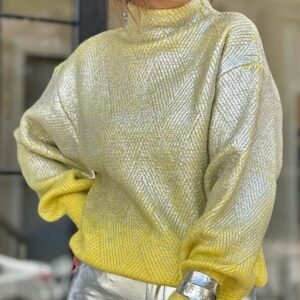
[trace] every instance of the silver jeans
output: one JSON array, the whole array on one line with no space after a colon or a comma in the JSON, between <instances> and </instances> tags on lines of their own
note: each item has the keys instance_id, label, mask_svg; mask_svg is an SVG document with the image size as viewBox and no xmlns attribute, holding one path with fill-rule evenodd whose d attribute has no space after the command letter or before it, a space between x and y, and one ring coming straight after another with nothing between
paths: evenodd
<instances>
[{"instance_id":1,"label":"silver jeans","mask_svg":"<svg viewBox=\"0 0 300 300\"><path fill-rule=\"evenodd\" d=\"M100 270L93 267L81 261L78 270L73 275L67 300L167 300L169 297L176 289L175 287L153 284L136 280ZM256 300L255 289L246 297L241 300Z\"/></svg>"}]
</instances>

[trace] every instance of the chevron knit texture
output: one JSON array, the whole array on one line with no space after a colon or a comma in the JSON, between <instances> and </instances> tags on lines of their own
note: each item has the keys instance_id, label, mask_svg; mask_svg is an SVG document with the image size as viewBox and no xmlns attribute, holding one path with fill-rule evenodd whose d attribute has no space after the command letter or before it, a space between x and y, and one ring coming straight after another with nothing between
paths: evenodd
<instances>
[{"instance_id":1,"label":"chevron knit texture","mask_svg":"<svg viewBox=\"0 0 300 300\"><path fill-rule=\"evenodd\" d=\"M141 12L140 27L133 21L138 15L138 7L129 4L130 12L125 26L99 33L84 42L63 62L56 67L47 87L39 99L21 117L19 127L14 130L19 165L26 182L39 196L38 213L45 221L54 222L66 214L79 228L70 240L70 247L78 258L96 268L146 282L176 287L187 270L197 270L212 276L220 283L217 300L239 300L248 295L254 286L263 287L267 281L267 273L262 244L272 213L276 191L276 185L282 166L282 109L280 96L267 62L261 38L256 25L241 12L220 12L213 8L208 0L192 0L183 6L166 9L150 9L147 13ZM187 299L175 292L169 299Z\"/></svg>"}]
</instances>

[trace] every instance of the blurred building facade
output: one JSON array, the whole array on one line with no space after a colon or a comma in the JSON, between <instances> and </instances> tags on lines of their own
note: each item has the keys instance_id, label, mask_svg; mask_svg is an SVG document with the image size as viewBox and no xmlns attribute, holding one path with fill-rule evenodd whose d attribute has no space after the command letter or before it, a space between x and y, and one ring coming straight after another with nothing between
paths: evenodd
<instances>
[{"instance_id":1,"label":"blurred building facade","mask_svg":"<svg viewBox=\"0 0 300 300\"><path fill-rule=\"evenodd\" d=\"M68 239L74 229L73 225L67 217L51 224L44 221L37 215L37 201L36 194L29 188L20 174L16 156L15 142L12 133L17 126L24 111L36 101L44 90L52 74L54 67L67 58L79 43L90 36L106 29L106 18L107 14L106 3L102 1L92 0L79 1L75 0L1 0L0 6L0 113L0 253L15 255L20 255L20 240L26 242L27 246L26 256L30 258L47 260L51 259L68 250Z\"/></svg>"},{"instance_id":2,"label":"blurred building facade","mask_svg":"<svg viewBox=\"0 0 300 300\"><path fill-rule=\"evenodd\" d=\"M27 186L18 172L15 144L12 134L13 129L17 127L20 117L26 108L32 105L38 98L48 82L54 67L68 56L81 41L90 36L104 30L122 26L112 6L107 0L81 0L1 0L0 35L0 157L0 218L28 242L27 255L35 259L48 259L68 250L68 240L73 228L69 220L64 218L52 224L44 222L37 214L37 197ZM284 157L283 169L279 179L274 210L270 225L266 235L265 244L266 256L269 272L269 281L267 287L260 294L261 299L282 299L293 300L300 299L300 263L299 228L300 218L299 179L298 140L300 108L297 106L300 94L300 0L214 0L212 6L221 11L240 11L254 21L260 31L269 65L280 92L284 114ZM18 244L0 225L0 252L11 255L17 255Z\"/></svg>"}]
</instances>

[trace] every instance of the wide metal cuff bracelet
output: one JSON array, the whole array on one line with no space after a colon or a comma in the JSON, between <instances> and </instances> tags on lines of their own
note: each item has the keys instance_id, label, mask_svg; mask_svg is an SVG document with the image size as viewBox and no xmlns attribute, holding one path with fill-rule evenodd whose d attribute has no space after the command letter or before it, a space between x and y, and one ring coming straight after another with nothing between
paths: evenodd
<instances>
[{"instance_id":1,"label":"wide metal cuff bracelet","mask_svg":"<svg viewBox=\"0 0 300 300\"><path fill-rule=\"evenodd\" d=\"M215 299L215 297L217 293L218 283L216 280L209 276L203 273L196 271L190 271L185 274L185 275L183 279L180 283L177 288L177 292L185 296L192 298L209 299Z\"/></svg>"}]
</instances>

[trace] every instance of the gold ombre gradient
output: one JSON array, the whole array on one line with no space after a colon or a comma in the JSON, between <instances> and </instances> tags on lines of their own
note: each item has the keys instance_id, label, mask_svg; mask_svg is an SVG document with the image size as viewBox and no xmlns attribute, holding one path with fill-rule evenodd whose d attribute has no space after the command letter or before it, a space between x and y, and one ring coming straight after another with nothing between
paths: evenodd
<instances>
[{"instance_id":1,"label":"gold ombre gradient","mask_svg":"<svg viewBox=\"0 0 300 300\"><path fill-rule=\"evenodd\" d=\"M280 96L267 62L260 35L254 23L243 14L236 12L219 12L213 8L208 0L192 0L180 8L151 10L151 14L142 14L139 30L130 14L126 26L106 31L92 37L80 45L64 62L57 66L47 88L34 105L25 111L14 134L18 149L18 160L25 179L29 185L39 196L39 215L47 221L54 221L67 214L79 228L70 241L70 247L78 258L96 268L130 278L161 285L177 286L187 270L197 270L213 276L220 284L217 300L239 300L248 295L254 286L264 286L268 278L262 244L272 213L276 191L276 185L282 166L282 110ZM184 298L175 293L169 299ZM133 16L138 13L136 7L132 6Z\"/></svg>"}]
</instances>

